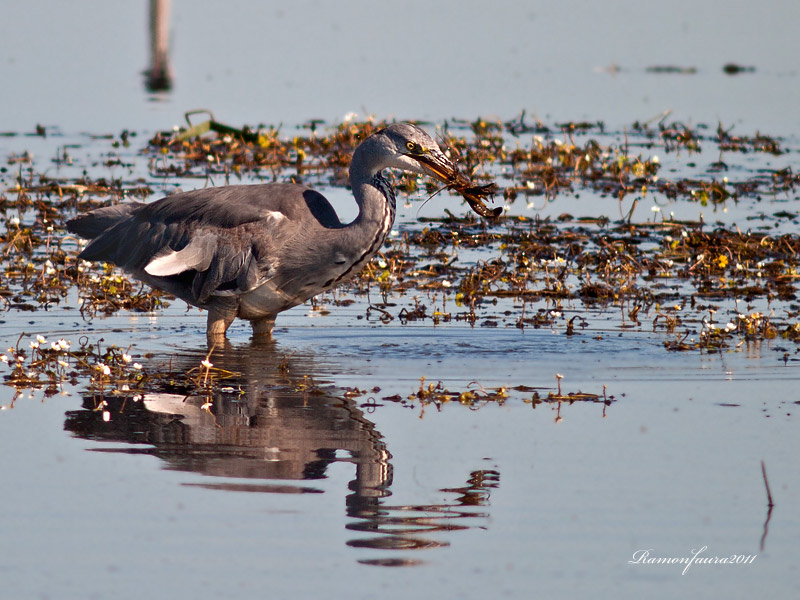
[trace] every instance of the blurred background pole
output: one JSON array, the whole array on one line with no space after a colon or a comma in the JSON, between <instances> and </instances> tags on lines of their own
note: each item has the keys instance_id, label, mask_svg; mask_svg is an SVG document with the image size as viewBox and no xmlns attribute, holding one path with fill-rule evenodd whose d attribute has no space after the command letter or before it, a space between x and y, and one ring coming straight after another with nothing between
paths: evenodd
<instances>
[{"instance_id":1,"label":"blurred background pole","mask_svg":"<svg viewBox=\"0 0 800 600\"><path fill-rule=\"evenodd\" d=\"M148 91L153 92L169 91L172 86L172 71L169 62L168 50L169 40L169 18L170 0L150 0L150 37L151 55L150 66L146 74L146 86Z\"/></svg>"}]
</instances>

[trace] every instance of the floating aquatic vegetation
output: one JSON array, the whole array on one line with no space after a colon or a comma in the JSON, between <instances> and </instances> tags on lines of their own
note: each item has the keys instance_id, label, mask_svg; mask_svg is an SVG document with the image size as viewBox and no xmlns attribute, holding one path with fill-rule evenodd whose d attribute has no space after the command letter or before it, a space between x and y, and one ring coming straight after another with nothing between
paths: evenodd
<instances>
[{"instance_id":1,"label":"floating aquatic vegetation","mask_svg":"<svg viewBox=\"0 0 800 600\"><path fill-rule=\"evenodd\" d=\"M186 396L207 396L229 387L228 381L239 377L239 373L215 366L210 360L211 352L195 366L184 370L174 370L170 363L166 368L155 365L144 366L152 356L136 357L127 349L105 344L103 339L93 340L83 335L76 341L64 338L50 340L41 335L29 335L22 333L16 343L0 355L0 362L9 370L4 376L4 384L17 390L10 406L26 391L30 396L34 391L41 391L43 398L66 393L67 386L85 385L87 393L97 395L99 409L105 399L111 397L129 398L133 401L139 401L143 394L155 391L186 394Z\"/></svg>"},{"instance_id":2,"label":"floating aquatic vegetation","mask_svg":"<svg viewBox=\"0 0 800 600\"><path fill-rule=\"evenodd\" d=\"M421 377L418 389L406 396L398 394L382 397L383 401L396 402L408 407L420 406L420 418L424 418L426 407L433 406L440 412L445 405L454 404L464 406L472 410L477 410L490 405L500 406L511 400L521 401L531 405L534 409L543 403L553 405L557 412L557 421L561 420L560 410L562 403L568 406L577 403L594 403L603 405L603 416L605 416L605 408L617 400L614 396L608 394L604 385L601 394L579 392L562 392L561 383L563 376L556 373L557 389L524 385L505 387L486 387L476 381L471 382L462 389L450 389L441 381L429 382L425 377ZM373 407L378 405L374 400L362 406Z\"/></svg>"},{"instance_id":3,"label":"floating aquatic vegetation","mask_svg":"<svg viewBox=\"0 0 800 600\"><path fill-rule=\"evenodd\" d=\"M89 390L127 396L137 394L148 379L142 365L123 349L115 346L103 346L103 340L92 341L84 335L76 342L63 338L48 340L43 335L27 336L23 333L19 337L16 344L0 355L0 360L10 371L4 376L5 384L17 390L12 403L25 391L41 390L45 398L65 392L65 385L75 385L81 380L88 382Z\"/></svg>"},{"instance_id":4,"label":"floating aquatic vegetation","mask_svg":"<svg viewBox=\"0 0 800 600\"><path fill-rule=\"evenodd\" d=\"M326 301L344 307L378 289L380 300L371 297L359 318L397 324L426 322L436 326L458 323L484 327L548 328L574 336L593 329L592 314L613 309L620 330L648 327L665 336L668 349L721 349L775 338L797 343L797 280L799 244L794 234L772 231L780 223L799 221L795 209L758 217L764 222L747 233L702 221L676 221L665 205L682 200L721 211L746 198L791 198L800 179L790 164L750 172L723 159L723 153L760 153L785 157L784 141L761 134L739 136L728 129L667 122L668 113L618 134L607 132L603 123L567 122L549 126L522 115L512 121L447 121L439 127L441 142L465 174L450 184L453 192L472 196L473 209L492 215L503 209L484 207L482 199L494 191L489 181L496 180L507 209L522 199L542 198L548 204L564 192L576 197L586 188L621 212L614 221L602 205L596 215L580 219L568 214L545 218L510 213L498 220L481 220L468 211L462 217L445 208L445 218L418 218L419 223L392 232L383 250L346 289L313 300L314 315L327 315ZM0 194L0 296L4 310L31 311L76 303L85 319L121 311L152 312L171 300L107 266L78 262L79 241L64 234L63 221L76 212L133 198L146 200L165 178L219 175L244 179L316 180L325 185L344 185L351 153L359 141L387 123L369 119L330 125L314 120L290 132L281 127L232 127L225 125L157 133L139 151L147 163L148 178L134 175L137 148L120 154L136 136L130 132L107 138L112 150L90 167L74 147L62 147L51 162L59 166L54 173L29 152L19 151L7 157L6 186ZM716 307L718 318L739 324L739 315L766 314L772 327L719 332L703 329L707 307ZM704 172L676 169L676 165L710 149L720 155ZM436 193L435 186L422 188L421 178L405 175L394 182L401 193L421 195ZM633 220L636 205L652 199L652 218ZM632 199L629 211L621 203ZM659 160L656 150L670 158Z\"/></svg>"},{"instance_id":5,"label":"floating aquatic vegetation","mask_svg":"<svg viewBox=\"0 0 800 600\"><path fill-rule=\"evenodd\" d=\"M423 406L433 404L439 407L444 403L455 402L473 408L477 408L491 402L502 404L508 399L509 395L507 389L503 387L487 389L477 382L472 382L462 391L452 391L444 387L441 381L426 384L424 376L420 381L419 389L414 393L409 395L407 399L417 402Z\"/></svg>"},{"instance_id":6,"label":"floating aquatic vegetation","mask_svg":"<svg viewBox=\"0 0 800 600\"><path fill-rule=\"evenodd\" d=\"M475 409L490 404L501 405L510 399L516 397L535 406L543 402L555 403L564 402L571 404L575 402L588 402L610 404L617 399L613 396L608 395L604 385L602 394L575 392L563 393L561 387L562 376L556 373L557 385L556 390L544 387L539 388L523 385L488 388L476 381L470 382L463 390L450 390L440 381L426 383L426 378L422 376L418 389L405 398L399 395L383 398L387 400L408 403L417 403L422 406L433 405L439 408L448 403L457 403ZM539 393L548 391L544 397Z\"/></svg>"}]
</instances>

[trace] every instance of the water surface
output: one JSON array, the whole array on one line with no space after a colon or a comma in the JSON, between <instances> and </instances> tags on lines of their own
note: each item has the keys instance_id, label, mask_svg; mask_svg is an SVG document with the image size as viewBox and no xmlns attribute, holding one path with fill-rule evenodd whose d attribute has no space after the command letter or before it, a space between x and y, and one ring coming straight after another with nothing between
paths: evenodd
<instances>
[{"instance_id":1,"label":"water surface","mask_svg":"<svg viewBox=\"0 0 800 600\"><path fill-rule=\"evenodd\" d=\"M668 352L648 321L633 326L612 309L567 303L549 327L517 329L520 306L509 300L483 308L497 326L393 320L384 324L363 295L340 291L345 307L325 297L326 315L307 304L280 315L273 344L251 345L247 323L237 323L211 361L241 374L212 398L159 392L140 398L92 394L86 377L63 387L63 395L1 388L0 443L4 508L0 520L2 596L10 598L271 597L642 597L713 596L785 598L795 591L800 479L796 465L797 366L794 343L779 339L748 342L716 353ZM622 145L633 121L667 117L714 130L718 121L748 136L760 130L780 138L785 154L664 153L657 143L640 151L662 159L662 177L718 178L708 166L725 158L732 181L798 165L797 4L756 5L683 2L660 6L623 2L539 6L501 2L488 16L482 3L405 3L400 14L396 6L359 2L244 5L224 10L202 3L172 6L170 54L174 79L171 92L148 92L142 72L149 63L145 4L10 2L0 8L0 72L8 90L0 99L1 193L13 195L22 152L32 153L35 170L68 180L87 174L145 183L158 194L224 181L155 176L143 149L150 134L181 122L184 111L202 106L230 125L282 123L286 137L312 117L339 122L348 112L435 121L484 116L541 118L559 138L558 122L604 120L604 133L587 133L605 145ZM15 345L20 335L92 339L126 348L150 369L185 371L206 358L204 315L177 302L158 312L83 319L75 295L43 311L7 310L0 320L2 348ZM773 214L797 209L796 191L712 206L652 197L665 215L725 227L791 233L797 223ZM624 216L632 206L586 189L552 198L518 199L509 212L534 218ZM438 382L448 391L507 388L505 403L420 405L416 392ZM400 233L429 227L417 219L466 209L444 193L420 209L421 194L400 205ZM757 556L750 565L696 564L628 564L639 550L657 557L686 557L706 546L701 556ZM534 389L544 398L561 385L564 393L587 392L609 402L532 403ZM349 192L316 180L346 219L355 215ZM497 245L458 256L466 264L499 256ZM642 201L631 215L639 223L663 218ZM588 324L575 335L565 336L566 320L579 313ZM647 69L660 64L694 68L694 73L658 74ZM760 461L765 463L776 508L769 514ZM726 76L726 62L755 67L755 71ZM415 300L390 293L393 313ZM113 145L125 128L135 133L128 148ZM34 212L4 214L31 226ZM758 310L793 311L791 300ZM732 302L720 309L720 321L734 312ZM507 143L529 144L533 133ZM47 135L29 137L41 123Z\"/></svg>"}]
</instances>

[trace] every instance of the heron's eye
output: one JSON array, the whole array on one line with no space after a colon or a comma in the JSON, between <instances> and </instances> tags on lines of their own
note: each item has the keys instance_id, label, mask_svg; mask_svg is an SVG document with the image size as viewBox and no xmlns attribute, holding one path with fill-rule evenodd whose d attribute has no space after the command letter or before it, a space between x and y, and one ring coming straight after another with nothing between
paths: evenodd
<instances>
[{"instance_id":1,"label":"heron's eye","mask_svg":"<svg viewBox=\"0 0 800 600\"><path fill-rule=\"evenodd\" d=\"M407 141L406 146L410 153L415 154L421 154L425 152L425 149L421 145L416 142L412 141Z\"/></svg>"}]
</instances>

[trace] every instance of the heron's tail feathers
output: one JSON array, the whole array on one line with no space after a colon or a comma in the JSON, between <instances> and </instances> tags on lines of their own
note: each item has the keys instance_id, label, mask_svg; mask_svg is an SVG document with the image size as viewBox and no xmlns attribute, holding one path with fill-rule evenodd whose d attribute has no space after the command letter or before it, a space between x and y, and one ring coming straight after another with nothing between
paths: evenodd
<instances>
[{"instance_id":1,"label":"heron's tail feathers","mask_svg":"<svg viewBox=\"0 0 800 600\"><path fill-rule=\"evenodd\" d=\"M142 203L126 203L97 209L69 220L66 224L68 231L85 239L94 239L129 216L133 211L142 206Z\"/></svg>"}]
</instances>

